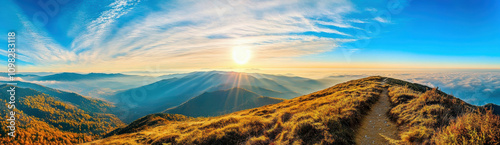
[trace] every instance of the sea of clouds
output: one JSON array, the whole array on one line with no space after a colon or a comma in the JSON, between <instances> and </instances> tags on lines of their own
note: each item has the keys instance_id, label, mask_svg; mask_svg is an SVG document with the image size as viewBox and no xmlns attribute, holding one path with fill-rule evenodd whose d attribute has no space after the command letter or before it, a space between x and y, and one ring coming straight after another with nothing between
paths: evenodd
<instances>
[{"instance_id":1,"label":"sea of clouds","mask_svg":"<svg viewBox=\"0 0 500 145\"><path fill-rule=\"evenodd\" d=\"M355 74L349 73L349 75L335 75L328 78L359 78L376 75L385 76L425 85L432 87L439 87L439 89L449 94L451 94L471 104L478 105L484 105L488 103L500 104L500 72L491 72L466 71L462 72L383 72L363 73Z\"/></svg>"}]
</instances>

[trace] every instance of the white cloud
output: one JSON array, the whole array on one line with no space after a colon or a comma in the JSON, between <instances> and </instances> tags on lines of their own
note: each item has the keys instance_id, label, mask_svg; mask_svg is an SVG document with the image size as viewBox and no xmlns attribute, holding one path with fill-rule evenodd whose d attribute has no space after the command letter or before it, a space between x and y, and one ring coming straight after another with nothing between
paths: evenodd
<instances>
[{"instance_id":1,"label":"white cloud","mask_svg":"<svg viewBox=\"0 0 500 145\"><path fill-rule=\"evenodd\" d=\"M365 11L372 12L376 12L378 10L374 8L365 8Z\"/></svg>"},{"instance_id":2,"label":"white cloud","mask_svg":"<svg viewBox=\"0 0 500 145\"><path fill-rule=\"evenodd\" d=\"M351 20L347 20L347 21L355 23L361 23L359 24L368 23L366 22L361 20L355 19L349 19Z\"/></svg>"},{"instance_id":3,"label":"white cloud","mask_svg":"<svg viewBox=\"0 0 500 145\"><path fill-rule=\"evenodd\" d=\"M73 52L77 52L83 49L97 48L105 42L103 41L109 34L110 28L115 21L122 16L128 13L139 1L133 0L118 0L108 6L110 9L101 13L99 17L91 22L86 26L86 30L73 40L72 45L71 43L71 48ZM93 53L95 53L100 49L93 49ZM91 58L94 59L96 58Z\"/></svg>"},{"instance_id":4,"label":"white cloud","mask_svg":"<svg viewBox=\"0 0 500 145\"><path fill-rule=\"evenodd\" d=\"M391 23L389 21L383 18L379 17L375 17L374 20L379 22L382 23Z\"/></svg>"},{"instance_id":5,"label":"white cloud","mask_svg":"<svg viewBox=\"0 0 500 145\"><path fill-rule=\"evenodd\" d=\"M326 25L333 26L341 28L352 28L359 29L361 28L355 27L353 26L348 23L344 23L332 22L318 21L314 21L317 23L322 25Z\"/></svg>"},{"instance_id":6,"label":"white cloud","mask_svg":"<svg viewBox=\"0 0 500 145\"><path fill-rule=\"evenodd\" d=\"M19 33L20 35L15 39L19 39L15 42L23 47L18 47L18 59L28 62L35 63L42 66L45 65L70 61L74 61L76 57L76 54L63 48L62 46L50 37L47 33L36 28L36 26L30 22L28 18L22 15L18 14L18 17L21 21L23 28Z\"/></svg>"}]
</instances>

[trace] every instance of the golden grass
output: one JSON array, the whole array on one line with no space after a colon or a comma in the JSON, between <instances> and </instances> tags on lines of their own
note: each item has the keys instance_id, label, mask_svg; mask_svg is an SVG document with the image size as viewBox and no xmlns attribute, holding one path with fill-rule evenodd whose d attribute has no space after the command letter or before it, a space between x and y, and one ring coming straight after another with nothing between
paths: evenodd
<instances>
[{"instance_id":1,"label":"golden grass","mask_svg":"<svg viewBox=\"0 0 500 145\"><path fill-rule=\"evenodd\" d=\"M475 106L468 104L461 100L435 89L394 79L389 79L390 86L389 91L390 100L393 106L388 115L392 120L396 122L400 129L400 136L401 140L395 141L398 144L498 144L499 134L500 133L499 126L500 121L497 116L491 113L485 113L484 108Z\"/></svg>"},{"instance_id":2,"label":"golden grass","mask_svg":"<svg viewBox=\"0 0 500 145\"><path fill-rule=\"evenodd\" d=\"M468 113L460 117L455 120L448 126L444 128L439 132L434 135L433 141L438 144L461 144L465 145L472 144L500 144L500 117L496 115L492 114L491 110L484 113L479 112L473 113Z\"/></svg>"},{"instance_id":3,"label":"golden grass","mask_svg":"<svg viewBox=\"0 0 500 145\"><path fill-rule=\"evenodd\" d=\"M163 125L155 126L133 133L114 136L89 143L90 144L246 144L250 145L279 144L355 144L354 139L357 128L360 124L360 120L379 97L384 87L389 87L389 97L392 108L386 115L399 126L399 140L387 138L392 144L499 144L500 132L500 118L481 107L470 105L459 99L432 88L399 80L388 78L385 85L381 86L382 77L370 77L364 79L349 81L314 93L289 100L280 103L242 111L218 117L189 119L184 121L173 121Z\"/></svg>"},{"instance_id":4,"label":"golden grass","mask_svg":"<svg viewBox=\"0 0 500 145\"><path fill-rule=\"evenodd\" d=\"M382 90L380 83L382 79L381 77L370 77L368 78L351 81L337 85L327 89L276 104L261 107L253 109L245 110L218 117L192 119L185 121L178 121L133 133L114 136L93 142L89 144L176 144L354 144L354 138L356 127L359 126L360 120L363 115L378 98Z\"/></svg>"}]
</instances>

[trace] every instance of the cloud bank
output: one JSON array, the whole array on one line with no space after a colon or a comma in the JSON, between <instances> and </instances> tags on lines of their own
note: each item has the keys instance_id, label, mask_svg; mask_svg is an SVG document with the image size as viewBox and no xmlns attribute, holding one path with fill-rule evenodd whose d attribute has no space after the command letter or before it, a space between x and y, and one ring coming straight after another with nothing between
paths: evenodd
<instances>
[{"instance_id":1,"label":"cloud bank","mask_svg":"<svg viewBox=\"0 0 500 145\"><path fill-rule=\"evenodd\" d=\"M449 72L442 71L438 72L389 72L377 72L347 73L341 73L334 76L331 78L361 78L376 75L385 76L395 78L425 85L432 87L439 87L439 89L449 94L451 94L469 103L476 105L482 105L490 103L500 104L500 72L496 71L492 72L472 71L460 72Z\"/></svg>"}]
</instances>

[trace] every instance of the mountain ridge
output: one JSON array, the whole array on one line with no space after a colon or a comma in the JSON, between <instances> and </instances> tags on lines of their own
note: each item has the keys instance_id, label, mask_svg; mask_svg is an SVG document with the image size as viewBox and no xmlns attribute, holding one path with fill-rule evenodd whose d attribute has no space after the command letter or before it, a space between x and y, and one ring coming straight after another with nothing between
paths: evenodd
<instances>
[{"instance_id":1,"label":"mountain ridge","mask_svg":"<svg viewBox=\"0 0 500 145\"><path fill-rule=\"evenodd\" d=\"M200 95L189 100L178 106L163 111L163 113L178 114L194 117L205 117L221 115L241 110L253 108L263 106L265 105L279 103L285 100L276 98L262 96L251 91L241 88L230 88L232 89L214 91L212 92L206 92Z\"/></svg>"},{"instance_id":2,"label":"mountain ridge","mask_svg":"<svg viewBox=\"0 0 500 145\"><path fill-rule=\"evenodd\" d=\"M76 106L80 109L91 112L108 113L113 113L112 107L113 109L114 107L115 106L111 104L106 101L98 99L88 97L80 95L76 93L64 91L52 88L37 84L27 82L15 81L16 82L18 87L20 87L29 88L49 95L56 98L60 101L66 102ZM2 83L6 83L5 81L1 81Z\"/></svg>"},{"instance_id":3,"label":"mountain ridge","mask_svg":"<svg viewBox=\"0 0 500 145\"><path fill-rule=\"evenodd\" d=\"M388 88L388 94L391 104L390 111L386 114L398 127L401 131L397 138L384 138L389 142L395 144L440 144L461 143L476 144L482 142L488 144L499 143L500 137L493 134L500 134L500 117L493 114L484 107L471 105L461 100L434 88L390 78L387 84L380 83L385 77L374 76L338 84L326 89L275 104L240 111L216 117L189 119L181 121L176 121L143 130L137 130L133 133L122 134L95 141L87 144L139 143L146 144L160 144L164 143L179 144L309 144L355 144L354 137L357 132L357 127L370 108L380 97L383 88ZM464 127L474 128L474 134L469 134L455 128L468 130ZM477 138L476 140L463 140L468 138ZM483 139L476 137L485 136ZM473 118L473 122L467 122Z\"/></svg>"},{"instance_id":4,"label":"mountain ridge","mask_svg":"<svg viewBox=\"0 0 500 145\"><path fill-rule=\"evenodd\" d=\"M59 73L45 76L41 76L37 79L39 80L48 81L68 81L87 80L98 79L102 78L119 77L126 77L131 75L120 74L122 73L92 73L84 74L68 72L62 72L64 73Z\"/></svg>"}]
</instances>

